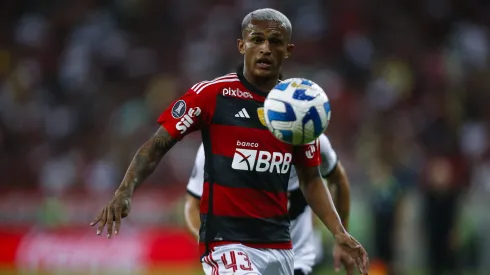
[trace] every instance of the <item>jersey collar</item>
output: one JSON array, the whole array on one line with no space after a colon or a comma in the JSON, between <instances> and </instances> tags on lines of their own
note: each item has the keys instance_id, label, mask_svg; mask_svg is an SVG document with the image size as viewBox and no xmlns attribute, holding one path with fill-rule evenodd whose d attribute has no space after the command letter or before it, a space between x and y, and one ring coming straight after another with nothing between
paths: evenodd
<instances>
[{"instance_id":1,"label":"jersey collar","mask_svg":"<svg viewBox=\"0 0 490 275\"><path fill-rule=\"evenodd\" d=\"M252 92L257 94L261 96L267 97L268 93L264 92L251 83L244 77L243 72L244 68L244 64L242 63L238 66L237 71L237 75L240 81L245 88Z\"/></svg>"}]
</instances>

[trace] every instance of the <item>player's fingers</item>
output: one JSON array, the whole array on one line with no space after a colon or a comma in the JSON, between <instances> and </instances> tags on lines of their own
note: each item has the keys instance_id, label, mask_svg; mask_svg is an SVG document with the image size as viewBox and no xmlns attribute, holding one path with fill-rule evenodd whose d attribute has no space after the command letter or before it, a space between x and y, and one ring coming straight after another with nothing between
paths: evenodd
<instances>
[{"instance_id":1,"label":"player's fingers","mask_svg":"<svg viewBox=\"0 0 490 275\"><path fill-rule=\"evenodd\" d=\"M367 271L369 268L369 262L368 255L364 248L362 246L358 251L358 258L357 256L360 265L362 266L363 270L367 272Z\"/></svg>"},{"instance_id":2,"label":"player's fingers","mask_svg":"<svg viewBox=\"0 0 490 275\"><path fill-rule=\"evenodd\" d=\"M341 267L341 256L339 252L337 251L339 250L335 250L334 253L333 258L334 256L334 268L335 272L339 272Z\"/></svg>"},{"instance_id":3,"label":"player's fingers","mask_svg":"<svg viewBox=\"0 0 490 275\"><path fill-rule=\"evenodd\" d=\"M367 254L368 253L364 253L363 258L363 262L364 270L366 270L366 274L367 274L367 270L369 270L369 258Z\"/></svg>"},{"instance_id":4,"label":"player's fingers","mask_svg":"<svg viewBox=\"0 0 490 275\"><path fill-rule=\"evenodd\" d=\"M100 235L103 230L103 228L104 228L107 221L106 215L107 213L107 208L104 208L103 212L102 210L102 215L97 231L97 235Z\"/></svg>"},{"instance_id":5,"label":"player's fingers","mask_svg":"<svg viewBox=\"0 0 490 275\"><path fill-rule=\"evenodd\" d=\"M358 257L356 260L357 265L361 274L366 275L368 274L368 267L364 265L363 260L361 257Z\"/></svg>"},{"instance_id":6,"label":"player's fingers","mask_svg":"<svg viewBox=\"0 0 490 275\"><path fill-rule=\"evenodd\" d=\"M358 249L354 249L352 248L348 245L343 245L343 248L346 254L347 254L353 259L357 258L359 256L359 252Z\"/></svg>"},{"instance_id":7,"label":"player's fingers","mask_svg":"<svg viewBox=\"0 0 490 275\"><path fill-rule=\"evenodd\" d=\"M102 218L102 216L103 212L101 212L98 216L98 217L93 220L90 224L90 226L93 226L97 224Z\"/></svg>"},{"instance_id":8,"label":"player's fingers","mask_svg":"<svg viewBox=\"0 0 490 275\"><path fill-rule=\"evenodd\" d=\"M363 271L361 263L360 264L359 258L354 258L354 264L357 268L360 273L360 274L364 274Z\"/></svg>"},{"instance_id":9,"label":"player's fingers","mask_svg":"<svg viewBox=\"0 0 490 275\"><path fill-rule=\"evenodd\" d=\"M117 207L115 206L115 225L115 230L114 234L117 236L120 230L122 215L122 209L121 207Z\"/></svg>"},{"instance_id":10,"label":"player's fingers","mask_svg":"<svg viewBox=\"0 0 490 275\"><path fill-rule=\"evenodd\" d=\"M353 273L355 266L355 262L351 256L347 254L342 254L341 262L345 268L346 272L347 275L353 275Z\"/></svg>"},{"instance_id":11,"label":"player's fingers","mask_svg":"<svg viewBox=\"0 0 490 275\"><path fill-rule=\"evenodd\" d=\"M354 268L355 264L351 263L353 264L346 264L345 267L346 271L346 275L354 275Z\"/></svg>"},{"instance_id":12,"label":"player's fingers","mask_svg":"<svg viewBox=\"0 0 490 275\"><path fill-rule=\"evenodd\" d=\"M112 235L113 231L113 227L114 215L113 206L109 206L107 210L107 214L106 218L107 222L107 238L110 239Z\"/></svg>"}]
</instances>

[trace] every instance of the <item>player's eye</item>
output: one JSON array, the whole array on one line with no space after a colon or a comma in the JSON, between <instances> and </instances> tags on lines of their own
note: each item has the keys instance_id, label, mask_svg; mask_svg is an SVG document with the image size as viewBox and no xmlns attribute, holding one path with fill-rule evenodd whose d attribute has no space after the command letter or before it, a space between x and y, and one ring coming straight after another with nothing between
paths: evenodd
<instances>
[{"instance_id":1,"label":"player's eye","mask_svg":"<svg viewBox=\"0 0 490 275\"><path fill-rule=\"evenodd\" d=\"M259 37L253 37L252 40L252 42L257 43L261 43L265 40L263 38Z\"/></svg>"},{"instance_id":2,"label":"player's eye","mask_svg":"<svg viewBox=\"0 0 490 275\"><path fill-rule=\"evenodd\" d=\"M280 45L282 44L282 40L281 39L273 38L268 40L270 41L269 42L272 44Z\"/></svg>"}]
</instances>

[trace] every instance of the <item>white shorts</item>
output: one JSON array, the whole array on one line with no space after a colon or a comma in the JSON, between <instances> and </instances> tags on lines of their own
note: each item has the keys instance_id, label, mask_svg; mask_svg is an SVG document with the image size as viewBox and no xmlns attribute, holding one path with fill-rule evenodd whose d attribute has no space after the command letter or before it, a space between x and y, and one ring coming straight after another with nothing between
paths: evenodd
<instances>
[{"instance_id":1,"label":"white shorts","mask_svg":"<svg viewBox=\"0 0 490 275\"><path fill-rule=\"evenodd\" d=\"M252 248L239 244L229 244L215 247L211 253L202 259L203 269L206 275L262 275L293 275L293 267L294 255L292 250L266 249L258 249Z\"/></svg>"}]
</instances>

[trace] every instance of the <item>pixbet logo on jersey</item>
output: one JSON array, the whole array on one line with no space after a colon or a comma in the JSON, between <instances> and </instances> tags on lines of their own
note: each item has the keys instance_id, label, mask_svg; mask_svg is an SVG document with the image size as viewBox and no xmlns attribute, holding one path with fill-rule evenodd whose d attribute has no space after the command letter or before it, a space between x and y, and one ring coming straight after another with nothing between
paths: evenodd
<instances>
[{"instance_id":1,"label":"pixbet logo on jersey","mask_svg":"<svg viewBox=\"0 0 490 275\"><path fill-rule=\"evenodd\" d=\"M232 168L238 170L265 172L284 174L288 173L291 166L292 155L289 153L273 152L256 150L248 149L237 148L235 152L234 157L232 163Z\"/></svg>"},{"instance_id":2,"label":"pixbet logo on jersey","mask_svg":"<svg viewBox=\"0 0 490 275\"><path fill-rule=\"evenodd\" d=\"M190 108L187 113L187 114L184 115L176 125L176 129L180 131L181 134L185 133L186 130L194 123L194 119L200 115L201 113L201 109L198 107L193 107L195 108Z\"/></svg>"},{"instance_id":3,"label":"pixbet logo on jersey","mask_svg":"<svg viewBox=\"0 0 490 275\"><path fill-rule=\"evenodd\" d=\"M230 96L235 97L248 99L252 99L253 97L251 93L246 91L242 91L239 89L237 89L227 88L223 89L223 96Z\"/></svg>"}]
</instances>

